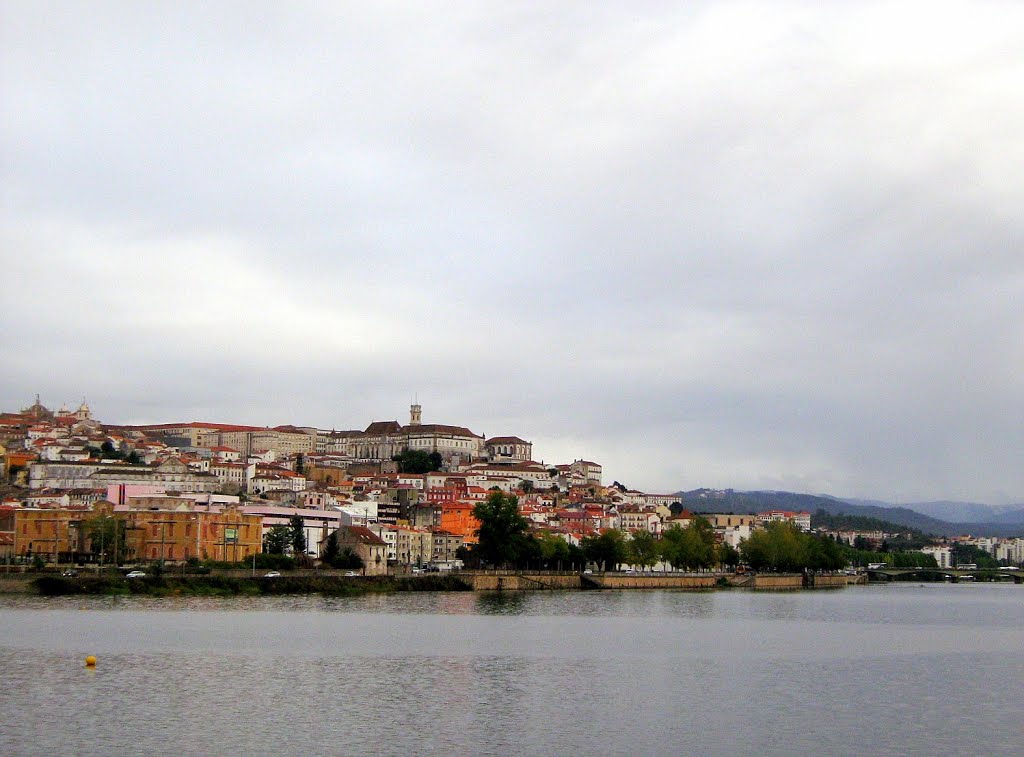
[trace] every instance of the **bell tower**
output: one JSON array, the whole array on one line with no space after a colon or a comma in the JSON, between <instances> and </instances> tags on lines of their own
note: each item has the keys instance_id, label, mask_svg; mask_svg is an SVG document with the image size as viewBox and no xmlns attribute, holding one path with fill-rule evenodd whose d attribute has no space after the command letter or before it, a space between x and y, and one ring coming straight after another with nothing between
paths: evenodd
<instances>
[{"instance_id":1,"label":"bell tower","mask_svg":"<svg viewBox=\"0 0 1024 757\"><path fill-rule=\"evenodd\" d=\"M417 426L421 424L421 405L417 403L410 406L410 425Z\"/></svg>"}]
</instances>

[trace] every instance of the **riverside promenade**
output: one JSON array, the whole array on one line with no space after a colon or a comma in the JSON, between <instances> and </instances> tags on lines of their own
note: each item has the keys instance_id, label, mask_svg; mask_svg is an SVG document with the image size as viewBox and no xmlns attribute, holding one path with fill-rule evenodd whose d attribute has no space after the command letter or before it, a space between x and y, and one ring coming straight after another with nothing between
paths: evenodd
<instances>
[{"instance_id":1,"label":"riverside promenade","mask_svg":"<svg viewBox=\"0 0 1024 757\"><path fill-rule=\"evenodd\" d=\"M491 592L546 591L659 590L703 591L735 589L763 591L786 591L815 588L838 588L867 582L866 575L823 574L758 574L658 572L567 572L531 570L471 570L413 575L375 576L350 575L341 571L294 570L272 577L240 570L214 570L207 574L176 573L171 570L160 576L127 579L118 573L109 572L102 576L89 572L65 578L54 572L14 572L0 576L0 594L135 594L157 596L185 594L300 594L304 593L359 594L368 592L421 591L466 591Z\"/></svg>"},{"instance_id":2,"label":"riverside promenade","mask_svg":"<svg viewBox=\"0 0 1024 757\"><path fill-rule=\"evenodd\" d=\"M825 574L762 574L651 572L602 572L592 573L510 570L464 570L456 574L475 591L598 590L655 590L662 589L703 591L734 588L768 591L781 591L808 588L836 588L868 582L865 575Z\"/></svg>"}]
</instances>

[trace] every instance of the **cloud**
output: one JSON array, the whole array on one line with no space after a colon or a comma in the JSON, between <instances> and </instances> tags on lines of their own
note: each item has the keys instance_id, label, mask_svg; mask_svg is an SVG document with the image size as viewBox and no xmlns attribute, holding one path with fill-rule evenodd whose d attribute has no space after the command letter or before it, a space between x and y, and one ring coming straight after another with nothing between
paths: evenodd
<instances>
[{"instance_id":1,"label":"cloud","mask_svg":"<svg viewBox=\"0 0 1024 757\"><path fill-rule=\"evenodd\" d=\"M0 127L0 239L6 279L0 396L4 408L22 406L38 390L56 404L84 395L110 421L196 419L354 427L403 414L417 392L427 419L533 438L539 457L600 459L609 477L650 489L776 486L872 497L1020 500L1024 477L1013 453L1024 440L1015 416L1024 369L1019 158L1022 9L1001 3L778 4L713 2L678 7L654 2L631 6L455 4L439 15L431 5L143 7L133 3L58 7L6 3L0 25L0 85L7 106Z\"/></svg>"}]
</instances>

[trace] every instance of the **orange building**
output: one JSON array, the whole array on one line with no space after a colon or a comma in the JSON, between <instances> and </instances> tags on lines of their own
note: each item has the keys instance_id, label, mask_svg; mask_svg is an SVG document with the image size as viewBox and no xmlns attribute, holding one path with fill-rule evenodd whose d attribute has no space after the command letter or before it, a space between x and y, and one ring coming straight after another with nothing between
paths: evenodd
<instances>
[{"instance_id":1,"label":"orange building","mask_svg":"<svg viewBox=\"0 0 1024 757\"><path fill-rule=\"evenodd\" d=\"M461 536L467 544L475 544L478 540L476 532L480 524L473 514L474 503L459 501L441 503L441 520L439 525L442 530Z\"/></svg>"},{"instance_id":2,"label":"orange building","mask_svg":"<svg viewBox=\"0 0 1024 757\"><path fill-rule=\"evenodd\" d=\"M262 550L262 516L243 513L237 505L228 505L220 512L196 511L185 509L144 509L115 510L113 503L103 500L90 509L5 507L0 514L0 533L11 534L5 540L12 539L13 555L24 559L39 556L48 562L72 562L95 559L94 546L89 537L89 522L111 517L120 524L107 538L119 543L103 545L109 562L117 552L126 561L162 561L182 562L191 558L241 562Z\"/></svg>"},{"instance_id":3,"label":"orange building","mask_svg":"<svg viewBox=\"0 0 1024 757\"><path fill-rule=\"evenodd\" d=\"M244 560L262 551L262 516L243 513L237 505L228 505L220 512L197 511L185 509L130 510L113 512L114 516L125 521L124 531L129 560L183 562L191 558L235 562Z\"/></svg>"},{"instance_id":4,"label":"orange building","mask_svg":"<svg viewBox=\"0 0 1024 757\"><path fill-rule=\"evenodd\" d=\"M18 508L11 508L9 517L5 512L5 520L10 519L13 527L13 554L18 557L26 558L38 556L48 562L55 562L74 559L75 555L83 550L82 521L91 517L91 511L82 509L52 508Z\"/></svg>"}]
</instances>

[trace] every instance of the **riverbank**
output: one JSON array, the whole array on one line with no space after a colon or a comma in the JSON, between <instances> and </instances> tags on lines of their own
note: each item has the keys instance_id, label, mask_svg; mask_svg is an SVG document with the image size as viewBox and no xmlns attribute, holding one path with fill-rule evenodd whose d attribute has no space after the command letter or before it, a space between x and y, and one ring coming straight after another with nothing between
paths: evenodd
<instances>
[{"instance_id":1,"label":"riverbank","mask_svg":"<svg viewBox=\"0 0 1024 757\"><path fill-rule=\"evenodd\" d=\"M356 595L374 593L429 591L456 591L501 592L569 590L647 590L712 591L722 589L745 589L761 591L789 591L818 588L836 588L866 582L866 576L791 574L646 573L564 573L548 571L464 571L448 574L418 574L390 576L352 576L322 571L298 571L277 576L251 576L239 571L226 571L209 574L166 574L127 578L119 574L63 576L54 573L34 574L10 574L0 577L0 594L33 594L45 596L80 595L209 596L297 594Z\"/></svg>"}]
</instances>

